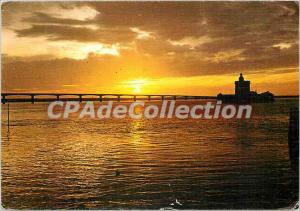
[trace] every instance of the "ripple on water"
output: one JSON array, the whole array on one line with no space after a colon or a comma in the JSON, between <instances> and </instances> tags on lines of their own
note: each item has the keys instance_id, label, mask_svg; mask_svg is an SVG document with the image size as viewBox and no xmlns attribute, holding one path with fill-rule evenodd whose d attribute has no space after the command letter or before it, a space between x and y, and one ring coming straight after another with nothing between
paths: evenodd
<instances>
[{"instance_id":1,"label":"ripple on water","mask_svg":"<svg viewBox=\"0 0 300 211\"><path fill-rule=\"evenodd\" d=\"M219 208L273 208L286 207L297 189L292 183L299 175L290 169L287 144L288 111L290 106L297 105L297 101L278 101L266 108L266 104L254 105L252 118L248 121L238 120L184 120L172 119L138 120L126 119L118 120L114 119L104 120L74 119L51 121L46 116L47 107L43 104L25 105L11 105L11 118L9 135L7 131L6 112L2 112L2 201L5 207L23 209L71 209L122 208L157 209L161 208L192 209Z\"/></svg>"}]
</instances>

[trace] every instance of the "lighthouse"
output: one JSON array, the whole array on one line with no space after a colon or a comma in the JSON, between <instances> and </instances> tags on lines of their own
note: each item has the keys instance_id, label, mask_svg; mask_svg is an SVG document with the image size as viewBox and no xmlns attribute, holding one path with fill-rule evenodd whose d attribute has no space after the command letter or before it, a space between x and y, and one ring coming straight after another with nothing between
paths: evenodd
<instances>
[{"instance_id":1,"label":"lighthouse","mask_svg":"<svg viewBox=\"0 0 300 211\"><path fill-rule=\"evenodd\" d=\"M243 76L241 72L238 81L235 81L235 97L237 101L237 102L242 103L248 103L250 100L250 81L246 81Z\"/></svg>"}]
</instances>

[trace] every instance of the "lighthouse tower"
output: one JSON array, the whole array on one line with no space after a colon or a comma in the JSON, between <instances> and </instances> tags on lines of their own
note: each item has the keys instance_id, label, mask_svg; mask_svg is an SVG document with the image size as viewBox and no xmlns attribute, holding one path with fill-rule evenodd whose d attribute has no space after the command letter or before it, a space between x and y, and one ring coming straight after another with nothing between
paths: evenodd
<instances>
[{"instance_id":1,"label":"lighthouse tower","mask_svg":"<svg viewBox=\"0 0 300 211\"><path fill-rule=\"evenodd\" d=\"M243 76L241 72L240 75L240 76L238 81L235 81L235 97L237 102L240 103L248 103L250 100L250 81L245 81Z\"/></svg>"}]
</instances>

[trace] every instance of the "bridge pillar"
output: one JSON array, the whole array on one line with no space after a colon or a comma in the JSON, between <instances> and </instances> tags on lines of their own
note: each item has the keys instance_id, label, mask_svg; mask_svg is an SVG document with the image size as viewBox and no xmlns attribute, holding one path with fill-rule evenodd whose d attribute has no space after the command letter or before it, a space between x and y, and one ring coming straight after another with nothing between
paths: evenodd
<instances>
[{"instance_id":1,"label":"bridge pillar","mask_svg":"<svg viewBox=\"0 0 300 211\"><path fill-rule=\"evenodd\" d=\"M161 96L162 102L164 100L164 96Z\"/></svg>"},{"instance_id":2,"label":"bridge pillar","mask_svg":"<svg viewBox=\"0 0 300 211\"><path fill-rule=\"evenodd\" d=\"M116 96L118 97L118 102L120 102L121 98L120 99L120 95Z\"/></svg>"},{"instance_id":3,"label":"bridge pillar","mask_svg":"<svg viewBox=\"0 0 300 211\"><path fill-rule=\"evenodd\" d=\"M134 101L136 101L136 96L134 96Z\"/></svg>"},{"instance_id":4,"label":"bridge pillar","mask_svg":"<svg viewBox=\"0 0 300 211\"><path fill-rule=\"evenodd\" d=\"M99 96L99 101L102 102L102 95Z\"/></svg>"},{"instance_id":5,"label":"bridge pillar","mask_svg":"<svg viewBox=\"0 0 300 211\"><path fill-rule=\"evenodd\" d=\"M151 100L151 96L149 95L148 97L148 101L150 101Z\"/></svg>"},{"instance_id":6,"label":"bridge pillar","mask_svg":"<svg viewBox=\"0 0 300 211\"><path fill-rule=\"evenodd\" d=\"M173 100L176 100L176 96L173 96Z\"/></svg>"},{"instance_id":7,"label":"bridge pillar","mask_svg":"<svg viewBox=\"0 0 300 211\"><path fill-rule=\"evenodd\" d=\"M79 95L79 101L82 102L82 95Z\"/></svg>"},{"instance_id":8,"label":"bridge pillar","mask_svg":"<svg viewBox=\"0 0 300 211\"><path fill-rule=\"evenodd\" d=\"M33 105L34 101L34 95L32 93L31 98L31 102Z\"/></svg>"},{"instance_id":9,"label":"bridge pillar","mask_svg":"<svg viewBox=\"0 0 300 211\"><path fill-rule=\"evenodd\" d=\"M4 95L2 95L2 103L5 104L6 102L6 96Z\"/></svg>"},{"instance_id":10,"label":"bridge pillar","mask_svg":"<svg viewBox=\"0 0 300 211\"><path fill-rule=\"evenodd\" d=\"M61 95L56 95L56 99L59 100L60 96Z\"/></svg>"}]
</instances>

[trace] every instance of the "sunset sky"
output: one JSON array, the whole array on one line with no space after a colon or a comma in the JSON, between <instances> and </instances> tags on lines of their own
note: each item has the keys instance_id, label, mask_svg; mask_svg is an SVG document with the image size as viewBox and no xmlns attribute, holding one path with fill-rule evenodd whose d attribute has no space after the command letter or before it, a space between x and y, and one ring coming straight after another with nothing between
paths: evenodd
<instances>
[{"instance_id":1,"label":"sunset sky","mask_svg":"<svg viewBox=\"0 0 300 211\"><path fill-rule=\"evenodd\" d=\"M246 80L251 80L251 89L259 92L270 91L277 95L298 94L298 5L293 2L79 2L67 2L63 3L53 2L10 2L2 4L2 91L11 92L126 93L176 94L197 95L215 95L219 93L234 93L233 83L242 71Z\"/></svg>"}]
</instances>

